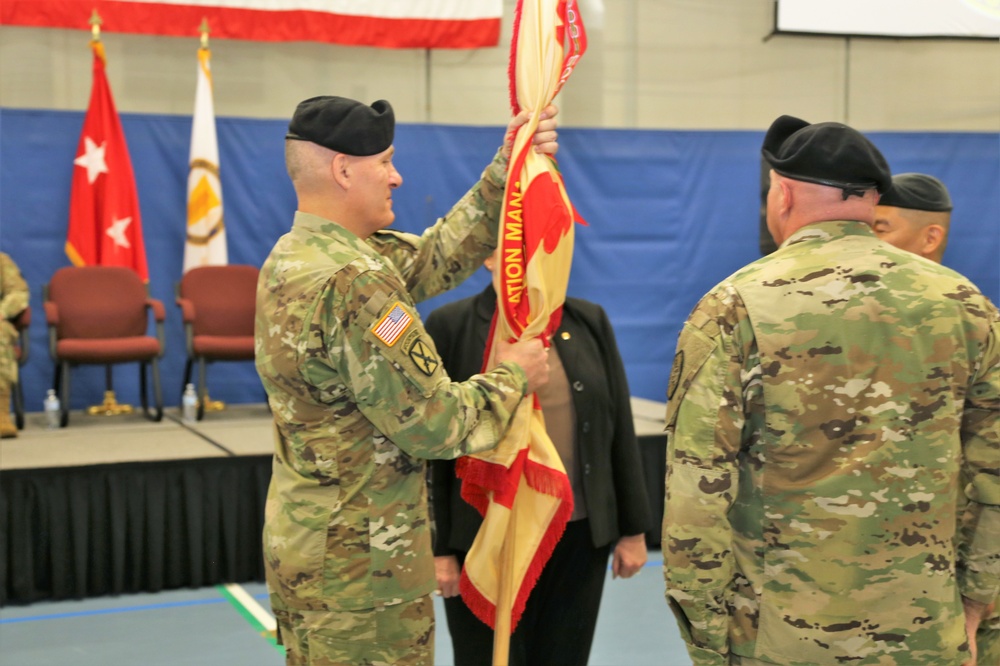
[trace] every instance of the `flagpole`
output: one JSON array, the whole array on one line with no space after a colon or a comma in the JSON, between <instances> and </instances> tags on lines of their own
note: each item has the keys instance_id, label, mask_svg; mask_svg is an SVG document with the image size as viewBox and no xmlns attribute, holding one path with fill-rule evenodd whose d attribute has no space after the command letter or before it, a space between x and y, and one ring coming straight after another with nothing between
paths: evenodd
<instances>
[{"instance_id":1,"label":"flagpole","mask_svg":"<svg viewBox=\"0 0 1000 666\"><path fill-rule=\"evenodd\" d=\"M94 8L89 22L92 32L92 42L100 42L100 35L101 29L100 27L103 22L96 9Z\"/></svg>"},{"instance_id":2,"label":"flagpole","mask_svg":"<svg viewBox=\"0 0 1000 666\"><path fill-rule=\"evenodd\" d=\"M129 414L133 412L133 407L128 404L119 403L116 398L116 394L113 388L112 366L108 363L105 367L105 382L106 386L102 403L89 406L86 410L89 415L117 416L123 414ZM103 61L105 57L100 35L103 21L95 7L89 20L92 34L91 46L96 56Z\"/></svg>"},{"instance_id":3,"label":"flagpole","mask_svg":"<svg viewBox=\"0 0 1000 666\"><path fill-rule=\"evenodd\" d=\"M499 572L499 595L497 599L494 632L493 659L493 666L508 666L512 618L515 593L515 586L513 582L513 576L515 555L516 527L515 523L517 513L512 505L507 535L501 548ZM517 503L516 495L513 504Z\"/></svg>"}]
</instances>

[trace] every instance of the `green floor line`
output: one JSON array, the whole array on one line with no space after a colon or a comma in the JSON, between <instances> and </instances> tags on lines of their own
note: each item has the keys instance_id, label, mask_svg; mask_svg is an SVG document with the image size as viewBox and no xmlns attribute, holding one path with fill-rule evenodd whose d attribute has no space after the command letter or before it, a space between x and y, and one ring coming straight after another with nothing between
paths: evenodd
<instances>
[{"instance_id":1,"label":"green floor line","mask_svg":"<svg viewBox=\"0 0 1000 666\"><path fill-rule=\"evenodd\" d=\"M255 630L258 634L264 638L282 654L286 654L283 646L278 644L275 634L264 626L249 609L248 609L223 585L217 585L216 588L219 593L229 601L229 602Z\"/></svg>"}]
</instances>

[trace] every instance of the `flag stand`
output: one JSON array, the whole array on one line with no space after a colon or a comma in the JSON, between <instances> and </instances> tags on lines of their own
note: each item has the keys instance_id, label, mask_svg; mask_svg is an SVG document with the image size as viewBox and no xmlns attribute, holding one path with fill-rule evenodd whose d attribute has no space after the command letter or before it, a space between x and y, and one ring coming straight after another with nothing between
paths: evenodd
<instances>
[{"instance_id":1,"label":"flag stand","mask_svg":"<svg viewBox=\"0 0 1000 666\"><path fill-rule=\"evenodd\" d=\"M118 403L116 399L116 394L112 387L112 369L110 365L106 365L106 387L103 403L99 405L93 405L87 408L87 414L92 415L117 416L123 414L129 414L133 412L132 405Z\"/></svg>"},{"instance_id":2,"label":"flag stand","mask_svg":"<svg viewBox=\"0 0 1000 666\"><path fill-rule=\"evenodd\" d=\"M93 405L87 408L88 415L95 415L114 416L122 414L129 414L134 411L132 405L126 404L121 404L117 402L114 390L105 390L103 403L98 405Z\"/></svg>"},{"instance_id":3,"label":"flag stand","mask_svg":"<svg viewBox=\"0 0 1000 666\"><path fill-rule=\"evenodd\" d=\"M206 391L203 401L203 411L208 412L216 412L225 410L226 406L226 402L219 400L212 400Z\"/></svg>"}]
</instances>

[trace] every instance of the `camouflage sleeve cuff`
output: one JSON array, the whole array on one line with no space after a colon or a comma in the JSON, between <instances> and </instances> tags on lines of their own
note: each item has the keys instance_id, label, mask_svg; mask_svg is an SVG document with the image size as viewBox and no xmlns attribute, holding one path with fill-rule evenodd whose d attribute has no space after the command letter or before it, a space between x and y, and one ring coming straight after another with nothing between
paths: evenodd
<instances>
[{"instance_id":1,"label":"camouflage sleeve cuff","mask_svg":"<svg viewBox=\"0 0 1000 666\"><path fill-rule=\"evenodd\" d=\"M1000 592L1000 556L997 551L1000 540L1000 506L983 506L972 522L977 527L972 535L964 535L966 540L959 548L960 556L956 572L959 591L965 597L971 600L988 604L997 599Z\"/></svg>"},{"instance_id":2,"label":"camouflage sleeve cuff","mask_svg":"<svg viewBox=\"0 0 1000 666\"><path fill-rule=\"evenodd\" d=\"M692 661L693 666L729 666L729 660L728 655L723 654L687 643L686 646L690 657Z\"/></svg>"},{"instance_id":3,"label":"camouflage sleeve cuff","mask_svg":"<svg viewBox=\"0 0 1000 666\"><path fill-rule=\"evenodd\" d=\"M493 160L484 171L481 177L481 188L480 192L485 201L497 201L502 197L506 182L509 160L504 154L502 148L497 151Z\"/></svg>"},{"instance_id":4,"label":"camouflage sleeve cuff","mask_svg":"<svg viewBox=\"0 0 1000 666\"><path fill-rule=\"evenodd\" d=\"M523 398L527 390L527 376L523 368L518 364L512 361L504 361L497 367L507 369L513 376L513 383L520 386L521 392L521 397Z\"/></svg>"},{"instance_id":5,"label":"camouflage sleeve cuff","mask_svg":"<svg viewBox=\"0 0 1000 666\"><path fill-rule=\"evenodd\" d=\"M666 594L669 607L678 621L678 626L682 639L689 645L689 652L693 649L700 650L707 655L714 654L722 655L728 648L729 617L725 600L726 593L724 589L693 592L672 588L668 581ZM694 663L717 663L712 661L699 662Z\"/></svg>"},{"instance_id":6,"label":"camouflage sleeve cuff","mask_svg":"<svg viewBox=\"0 0 1000 666\"><path fill-rule=\"evenodd\" d=\"M485 373L471 377L468 381L479 384L487 391L489 405L488 409L490 418L481 418L465 440L463 454L472 454L494 449L503 437L513 418L515 413L525 394L527 382L525 373L515 362L505 362Z\"/></svg>"}]
</instances>

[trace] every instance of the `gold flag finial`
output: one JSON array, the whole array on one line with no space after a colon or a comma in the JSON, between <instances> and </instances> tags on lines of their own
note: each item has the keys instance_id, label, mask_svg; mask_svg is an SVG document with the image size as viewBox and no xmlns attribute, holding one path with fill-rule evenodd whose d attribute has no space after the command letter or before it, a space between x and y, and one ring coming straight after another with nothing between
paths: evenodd
<instances>
[{"instance_id":1,"label":"gold flag finial","mask_svg":"<svg viewBox=\"0 0 1000 666\"><path fill-rule=\"evenodd\" d=\"M210 31L207 19L204 16L202 22L199 28L201 35L201 48L207 49L209 46L209 33Z\"/></svg>"},{"instance_id":2,"label":"gold flag finial","mask_svg":"<svg viewBox=\"0 0 1000 666\"><path fill-rule=\"evenodd\" d=\"M98 41L100 40L100 33L101 29L100 27L103 21L95 8L89 21L91 28L93 40Z\"/></svg>"}]
</instances>

